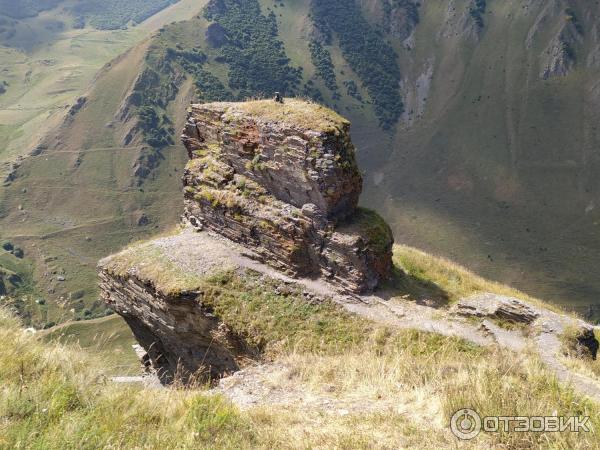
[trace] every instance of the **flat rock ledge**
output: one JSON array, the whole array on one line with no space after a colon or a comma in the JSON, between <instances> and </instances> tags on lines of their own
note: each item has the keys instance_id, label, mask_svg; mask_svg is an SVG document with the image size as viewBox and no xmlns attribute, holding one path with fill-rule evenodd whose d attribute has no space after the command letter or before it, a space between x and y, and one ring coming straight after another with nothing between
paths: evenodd
<instances>
[{"instance_id":1,"label":"flat rock ledge","mask_svg":"<svg viewBox=\"0 0 600 450\"><path fill-rule=\"evenodd\" d=\"M278 285L276 290L287 291L293 286L303 291L307 299L342 297L352 302L348 296L342 296L328 283L321 280L292 278L252 258L244 247L211 232L199 232L188 226L173 235L138 244L100 261L99 265L100 293L102 299L127 322L143 350L138 355L147 371L157 376L163 384L178 382L189 384L198 381L215 380L239 370L240 362L257 355L247 344L219 318L204 300L207 278L232 271L242 275L250 270L261 274Z\"/></svg>"}]
</instances>

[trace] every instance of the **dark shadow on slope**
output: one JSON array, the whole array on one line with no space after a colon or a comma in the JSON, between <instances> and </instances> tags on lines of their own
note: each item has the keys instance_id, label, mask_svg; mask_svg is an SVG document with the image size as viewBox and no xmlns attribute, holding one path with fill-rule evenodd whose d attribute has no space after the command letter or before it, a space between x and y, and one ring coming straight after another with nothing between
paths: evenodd
<instances>
[{"instance_id":1,"label":"dark shadow on slope","mask_svg":"<svg viewBox=\"0 0 600 450\"><path fill-rule=\"evenodd\" d=\"M417 304L435 308L440 308L448 305L449 301L449 297L448 293L435 283L406 273L395 265L392 270L392 276L376 293L377 296L385 300L389 300L393 298L402 298L408 301L416 302Z\"/></svg>"}]
</instances>

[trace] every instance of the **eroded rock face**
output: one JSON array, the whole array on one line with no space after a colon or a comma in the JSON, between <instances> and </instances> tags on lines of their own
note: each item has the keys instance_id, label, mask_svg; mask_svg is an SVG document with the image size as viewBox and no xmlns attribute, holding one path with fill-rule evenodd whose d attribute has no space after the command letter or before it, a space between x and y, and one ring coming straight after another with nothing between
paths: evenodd
<instances>
[{"instance_id":1,"label":"eroded rock face","mask_svg":"<svg viewBox=\"0 0 600 450\"><path fill-rule=\"evenodd\" d=\"M347 121L324 107L297 100L288 100L283 105L270 101L242 103L215 103L192 106L182 139L191 159L184 172L185 217L192 225L214 231L233 241L249 246L265 262L294 276L324 276L348 291L362 293L375 289L390 274L393 237L388 225L373 212L356 208L362 187L362 179L356 164Z\"/></svg>"},{"instance_id":2,"label":"eroded rock face","mask_svg":"<svg viewBox=\"0 0 600 450\"><path fill-rule=\"evenodd\" d=\"M568 332L573 334L574 346L573 350L581 356L588 355L595 360L600 345L595 336L594 329L590 324L563 314L559 314L544 308L535 306L516 298L490 293L481 293L459 300L453 309L453 313L466 317L473 317L494 319L522 324L530 328L531 332L540 335L538 339L544 346L548 336L555 338Z\"/></svg>"},{"instance_id":3,"label":"eroded rock face","mask_svg":"<svg viewBox=\"0 0 600 450\"><path fill-rule=\"evenodd\" d=\"M158 376L162 383L167 384L177 381L187 384L196 380L217 379L226 374L234 372L239 369L236 359L236 350L242 351L243 346L229 330L203 305L201 292L191 292L166 295L154 286L152 282L144 281L132 274L121 276L106 269L100 271L100 282L101 296L105 302L127 322L138 342L147 353L144 357L146 363Z\"/></svg>"},{"instance_id":4,"label":"eroded rock face","mask_svg":"<svg viewBox=\"0 0 600 450\"><path fill-rule=\"evenodd\" d=\"M511 321L519 323L530 324L534 322L540 315L532 306L527 304L520 300L515 298L488 293L484 293L460 300L455 307L455 312L460 315L469 317L470 316L484 318L493 318Z\"/></svg>"},{"instance_id":5,"label":"eroded rock face","mask_svg":"<svg viewBox=\"0 0 600 450\"><path fill-rule=\"evenodd\" d=\"M242 337L229 330L214 312L202 289L204 280L220 270L265 269L276 276L284 276L256 260L264 262L289 275L323 277L348 292L361 293L373 290L390 275L393 238L389 226L375 212L357 207L362 184L349 135L349 123L328 109L302 101L288 100L284 105L271 101L205 104L192 107L183 137L190 158L183 175L185 209L184 220L193 226L184 227L186 232L136 245L99 262L101 296L108 305L126 320L145 353L143 363L151 367L165 384L178 380L186 384L195 380L215 379L237 370L239 357L257 351L247 347ZM227 239L196 231L206 228Z\"/></svg>"}]
</instances>

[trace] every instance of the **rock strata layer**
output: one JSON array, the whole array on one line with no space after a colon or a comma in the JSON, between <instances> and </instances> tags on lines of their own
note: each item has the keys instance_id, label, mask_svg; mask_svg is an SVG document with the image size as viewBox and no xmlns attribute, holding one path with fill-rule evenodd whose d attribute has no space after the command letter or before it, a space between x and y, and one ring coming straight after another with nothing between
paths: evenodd
<instances>
[{"instance_id":1,"label":"rock strata layer","mask_svg":"<svg viewBox=\"0 0 600 450\"><path fill-rule=\"evenodd\" d=\"M600 346L595 336L594 327L583 321L563 314L559 314L544 308L529 304L519 299L490 293L481 293L460 300L453 308L453 313L466 317L486 318L515 323L533 327L535 333L539 333L543 342L544 335L560 336L568 332L572 334L577 353L588 354L595 360Z\"/></svg>"},{"instance_id":2,"label":"rock strata layer","mask_svg":"<svg viewBox=\"0 0 600 450\"><path fill-rule=\"evenodd\" d=\"M166 384L178 381L188 384L196 379L215 379L239 369L239 359L254 353L214 312L203 290L205 278L225 270L268 269L270 276L323 277L345 292L361 293L373 290L390 275L393 238L389 227L375 212L357 207L363 181L356 164L347 121L328 109L304 101L288 100L283 105L270 101L239 103L217 103L192 106L183 136L190 158L183 176L185 210L184 221L190 224L183 232L129 248L100 262L100 295L110 307L125 319L145 353L142 360ZM329 290L331 285L315 280L307 280ZM203 229L217 233L199 232Z\"/></svg>"},{"instance_id":3,"label":"rock strata layer","mask_svg":"<svg viewBox=\"0 0 600 450\"><path fill-rule=\"evenodd\" d=\"M356 207L363 184L349 134L350 123L332 111L318 105L296 100L288 100L283 104L267 101L240 103L213 103L192 106L182 139L191 158L184 175L185 218L198 229L207 228L229 239L249 247L264 262L293 276L323 276L349 292L364 293L373 290L390 275L393 238L389 226L374 212Z\"/></svg>"},{"instance_id":4,"label":"rock strata layer","mask_svg":"<svg viewBox=\"0 0 600 450\"><path fill-rule=\"evenodd\" d=\"M239 369L236 356L243 346L221 321L202 305L202 292L196 291L166 293L155 285L152 280L142 279L134 273L118 275L106 268L100 272L100 281L101 295L105 302L126 321L138 342L147 353L140 358L146 368L157 374L162 383L169 384L175 381L186 383L219 378L225 374L234 372Z\"/></svg>"}]
</instances>

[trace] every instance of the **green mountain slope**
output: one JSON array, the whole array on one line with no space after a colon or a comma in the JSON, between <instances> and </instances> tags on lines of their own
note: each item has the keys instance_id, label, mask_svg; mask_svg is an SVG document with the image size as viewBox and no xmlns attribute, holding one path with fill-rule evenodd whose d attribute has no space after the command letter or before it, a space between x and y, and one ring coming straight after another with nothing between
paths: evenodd
<instances>
[{"instance_id":1,"label":"green mountain slope","mask_svg":"<svg viewBox=\"0 0 600 450\"><path fill-rule=\"evenodd\" d=\"M27 155L40 143L45 134L60 123L69 107L88 87L102 66L164 25L173 21L188 19L199 12L203 5L195 0L182 0L168 7L169 0L158 0L163 7L156 15L157 9L143 9L151 17L135 26L127 9L134 3L123 0L114 0L110 13L126 21L129 26L121 30L102 30L90 23L77 23L77 17L72 12L72 8L93 4L89 1L82 2L71 0L35 2L9 0L0 5L0 178L4 179L14 163L18 163L20 157ZM114 17L104 13L102 17ZM103 2L104 9L109 3Z\"/></svg>"},{"instance_id":2,"label":"green mountain slope","mask_svg":"<svg viewBox=\"0 0 600 450\"><path fill-rule=\"evenodd\" d=\"M500 2L489 0L480 22L464 12L471 2L456 2L454 11L437 5L424 5L419 9L420 21L400 52L406 113L395 137L394 148L386 157L381 169L373 171L372 201L385 202L384 215L395 223L396 237L455 258L484 274L505 281L554 301L583 305L597 302L600 285L593 272L597 263L598 235L598 178L599 146L597 126L600 109L598 93L598 6L582 1L527 2Z\"/></svg>"},{"instance_id":3,"label":"green mountain slope","mask_svg":"<svg viewBox=\"0 0 600 450\"><path fill-rule=\"evenodd\" d=\"M340 2L298 0L272 1L211 0L200 16L168 26L103 69L88 92L44 138L38 155L22 162L0 193L0 236L24 247L27 261L35 261L35 290L60 307L43 322L70 319L74 305L76 318L104 315L104 307L96 301L94 261L134 239L147 236L177 223L180 203L180 172L186 156L177 138L188 102L270 96L277 90L289 96L304 96L329 105L352 120L354 140L366 179L363 204L377 208L394 227L397 240L449 256L493 279L508 282L529 293L586 311L597 300L600 282L593 272L598 263L598 149L597 116L600 112L597 78L600 42L596 25L600 8L585 1L447 0L420 3L409 0L362 0L343 8ZM27 134L25 129L8 127L8 133Z\"/></svg>"}]
</instances>

